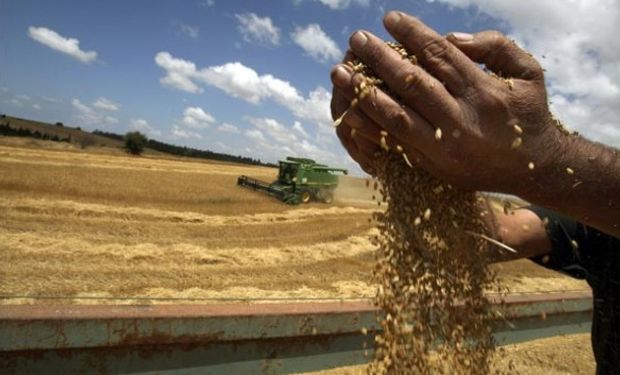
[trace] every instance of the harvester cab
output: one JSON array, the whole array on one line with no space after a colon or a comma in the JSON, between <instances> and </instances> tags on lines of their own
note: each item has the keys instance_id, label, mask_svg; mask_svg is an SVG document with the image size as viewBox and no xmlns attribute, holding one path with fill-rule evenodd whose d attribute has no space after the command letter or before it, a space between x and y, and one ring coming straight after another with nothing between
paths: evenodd
<instances>
[{"instance_id":1,"label":"harvester cab","mask_svg":"<svg viewBox=\"0 0 620 375\"><path fill-rule=\"evenodd\" d=\"M317 163L313 160L305 158L288 157L284 160L279 161L279 170L277 180L271 183L265 182L245 176L238 177L238 185L255 190L262 191L276 197L285 202L291 204L309 203L311 201L319 201L329 203L333 202L333 195L334 191L338 185L339 174L348 174L346 169L330 167L326 165Z\"/></svg>"}]
</instances>

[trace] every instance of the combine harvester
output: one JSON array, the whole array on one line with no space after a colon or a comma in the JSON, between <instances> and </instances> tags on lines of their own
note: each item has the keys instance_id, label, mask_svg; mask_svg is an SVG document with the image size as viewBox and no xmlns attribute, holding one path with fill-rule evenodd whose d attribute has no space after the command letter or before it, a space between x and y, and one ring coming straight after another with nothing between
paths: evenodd
<instances>
[{"instance_id":1,"label":"combine harvester","mask_svg":"<svg viewBox=\"0 0 620 375\"><path fill-rule=\"evenodd\" d=\"M262 181L243 175L238 178L238 185L255 190L262 191L276 197L285 203L292 204L308 203L313 200L328 203L333 202L333 193L338 185L338 173L342 173L346 175L348 172L346 169L329 167L326 165L316 163L314 160L303 158L287 157L286 160L279 161L279 171L277 180L272 183Z\"/></svg>"}]
</instances>

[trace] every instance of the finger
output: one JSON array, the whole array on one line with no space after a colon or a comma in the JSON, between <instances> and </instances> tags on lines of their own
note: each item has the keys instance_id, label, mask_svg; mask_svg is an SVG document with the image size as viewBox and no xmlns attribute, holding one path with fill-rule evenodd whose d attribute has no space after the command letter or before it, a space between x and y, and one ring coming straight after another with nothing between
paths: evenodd
<instances>
[{"instance_id":1,"label":"finger","mask_svg":"<svg viewBox=\"0 0 620 375\"><path fill-rule=\"evenodd\" d=\"M449 90L456 96L460 96L467 92L473 87L480 85L481 81L487 81L488 77L471 60L435 31L416 18L400 12L392 11L387 14L384 19L384 24L389 33L405 47L409 53L414 54L423 67L440 80L444 82Z\"/></svg>"},{"instance_id":2,"label":"finger","mask_svg":"<svg viewBox=\"0 0 620 375\"><path fill-rule=\"evenodd\" d=\"M451 33L446 38L472 60L478 63L484 64L488 69L500 76L532 80L542 80L544 75L541 67L535 58L530 54L522 49L513 41L509 39L501 33L496 31L483 31L473 35L461 33Z\"/></svg>"},{"instance_id":3,"label":"finger","mask_svg":"<svg viewBox=\"0 0 620 375\"><path fill-rule=\"evenodd\" d=\"M375 74L385 82L388 87L402 98L410 106L431 122L437 122L456 121L459 109L457 102L443 84L434 77L390 47L381 39L367 32L360 31L354 34L351 39L351 46L354 52Z\"/></svg>"},{"instance_id":4,"label":"finger","mask_svg":"<svg viewBox=\"0 0 620 375\"><path fill-rule=\"evenodd\" d=\"M372 158L364 154L360 149L354 139L355 135L353 128L350 127L351 120L348 114L345 119L336 130L337 135L342 144L353 159L368 173L371 169L371 162ZM349 101L336 90L335 89L332 98L332 112L337 113L339 117L349 106ZM360 121L355 118L355 122Z\"/></svg>"},{"instance_id":5,"label":"finger","mask_svg":"<svg viewBox=\"0 0 620 375\"><path fill-rule=\"evenodd\" d=\"M406 106L401 105L381 90L376 89L369 95L359 101L356 108L361 110L372 122L368 124L376 124L380 127L379 131L384 130L406 149L413 150L432 156L437 154L438 146L435 137L435 129L422 117ZM360 74L353 79L349 68L339 65L332 73L332 80L335 86L342 89L342 95L351 100L355 97L354 88L356 79L361 79ZM373 134L373 129L365 130L371 126L362 124L358 129L362 132L368 134Z\"/></svg>"}]
</instances>

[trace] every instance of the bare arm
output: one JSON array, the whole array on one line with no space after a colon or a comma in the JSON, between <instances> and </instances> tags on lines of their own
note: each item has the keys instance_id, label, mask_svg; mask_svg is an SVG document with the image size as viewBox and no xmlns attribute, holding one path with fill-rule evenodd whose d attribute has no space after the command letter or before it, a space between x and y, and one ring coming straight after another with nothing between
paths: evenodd
<instances>
[{"instance_id":1,"label":"bare arm","mask_svg":"<svg viewBox=\"0 0 620 375\"><path fill-rule=\"evenodd\" d=\"M514 249L516 253L507 251L495 246L492 247L493 254L491 256L491 262L500 262L543 255L551 252L551 243L543 223L537 215L531 211L526 209L520 209L507 214L500 211L492 211L493 219L486 222L491 227L496 239Z\"/></svg>"},{"instance_id":2,"label":"bare arm","mask_svg":"<svg viewBox=\"0 0 620 375\"><path fill-rule=\"evenodd\" d=\"M564 214L613 236L620 237L620 158L617 150L587 140L578 136L565 136L559 153L552 159L548 165L538 171L533 178L530 186L524 188L520 196L531 202Z\"/></svg>"}]
</instances>

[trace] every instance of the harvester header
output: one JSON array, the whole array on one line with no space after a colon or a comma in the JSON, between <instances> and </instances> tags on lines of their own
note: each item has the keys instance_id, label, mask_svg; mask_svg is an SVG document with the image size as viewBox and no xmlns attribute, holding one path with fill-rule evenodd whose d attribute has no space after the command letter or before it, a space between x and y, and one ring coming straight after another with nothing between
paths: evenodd
<instances>
[{"instance_id":1,"label":"harvester header","mask_svg":"<svg viewBox=\"0 0 620 375\"><path fill-rule=\"evenodd\" d=\"M238 178L238 185L248 188L265 192L287 203L292 204L307 203L312 200L330 203L333 201L333 193L338 185L339 174L348 174L347 169L330 167L326 165L317 163L312 159L293 157L289 157L279 161L279 166L278 179L271 183L265 182L243 175Z\"/></svg>"}]
</instances>

